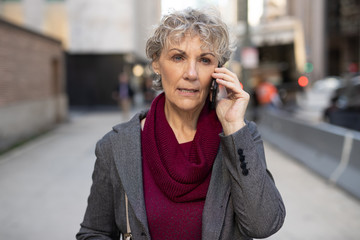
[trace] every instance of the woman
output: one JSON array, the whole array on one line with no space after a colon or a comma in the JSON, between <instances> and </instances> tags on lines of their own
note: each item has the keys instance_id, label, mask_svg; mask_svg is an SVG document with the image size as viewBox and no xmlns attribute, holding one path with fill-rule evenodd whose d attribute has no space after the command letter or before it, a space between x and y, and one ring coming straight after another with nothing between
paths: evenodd
<instances>
[{"instance_id":1,"label":"woman","mask_svg":"<svg viewBox=\"0 0 360 240\"><path fill-rule=\"evenodd\" d=\"M155 82L155 87L163 89L163 93L154 99L148 112L137 114L129 122L118 125L98 142L96 149L97 158L93 175L93 182L86 212L80 231L77 235L77 239L119 239L120 235L127 232L127 211L133 239L242 239L263 238L272 235L282 226L285 215L285 208L270 173L267 171L262 141L254 123L243 120L250 96L241 87L236 75L222 66L229 60L231 52L227 27L216 14L187 9L164 17L151 38L147 42L147 55L152 61L152 68L158 76ZM217 100L215 110L210 109L209 94L212 77L216 80L222 90L226 89L227 95ZM126 208L125 193L128 198L128 212Z\"/></svg>"}]
</instances>

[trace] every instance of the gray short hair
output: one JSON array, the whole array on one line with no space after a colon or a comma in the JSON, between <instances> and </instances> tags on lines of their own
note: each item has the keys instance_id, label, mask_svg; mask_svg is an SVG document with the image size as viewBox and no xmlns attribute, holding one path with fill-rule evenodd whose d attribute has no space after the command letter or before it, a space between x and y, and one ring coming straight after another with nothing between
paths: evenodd
<instances>
[{"instance_id":1,"label":"gray short hair","mask_svg":"<svg viewBox=\"0 0 360 240\"><path fill-rule=\"evenodd\" d=\"M227 25L223 22L218 11L214 9L203 10L199 10L188 8L180 11L175 11L165 16L161 19L160 23L156 28L152 36L147 40L146 47L146 55L153 62L158 60L164 47L168 44L175 43L179 43L188 33L192 36L199 36L203 43L203 48L210 48L214 53L218 60L220 65L223 65L230 59L231 53L235 50L231 43ZM154 79L153 86L156 90L161 90L162 86L160 76L158 76Z\"/></svg>"}]
</instances>

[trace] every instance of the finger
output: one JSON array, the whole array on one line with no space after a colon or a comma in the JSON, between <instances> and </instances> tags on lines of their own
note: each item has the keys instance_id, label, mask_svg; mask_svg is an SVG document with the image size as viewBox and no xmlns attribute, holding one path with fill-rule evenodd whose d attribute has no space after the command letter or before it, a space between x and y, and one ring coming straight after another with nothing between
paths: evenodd
<instances>
[{"instance_id":1,"label":"finger","mask_svg":"<svg viewBox=\"0 0 360 240\"><path fill-rule=\"evenodd\" d=\"M216 80L217 79L231 83L235 85L236 86L240 87L240 83L238 79L236 77L223 73L213 73L212 77L213 76Z\"/></svg>"},{"instance_id":2,"label":"finger","mask_svg":"<svg viewBox=\"0 0 360 240\"><path fill-rule=\"evenodd\" d=\"M240 86L240 84L233 81L225 81L227 80L217 78L216 81L219 84L225 87L229 90L235 93L241 93L242 89Z\"/></svg>"},{"instance_id":3,"label":"finger","mask_svg":"<svg viewBox=\"0 0 360 240\"><path fill-rule=\"evenodd\" d=\"M226 80L224 81L229 81L234 83L242 88L243 88L242 85L236 75L232 72L224 68L221 70L226 70L221 72L216 72L212 74L213 77L219 79Z\"/></svg>"},{"instance_id":4,"label":"finger","mask_svg":"<svg viewBox=\"0 0 360 240\"><path fill-rule=\"evenodd\" d=\"M240 82L238 82L238 84L228 81L225 81L221 79L216 79L217 83L220 85L224 86L227 90L228 93L233 95L234 94L236 95L235 98L248 98L249 94L243 89Z\"/></svg>"},{"instance_id":5,"label":"finger","mask_svg":"<svg viewBox=\"0 0 360 240\"><path fill-rule=\"evenodd\" d=\"M237 79L237 75L228 69L224 67L220 68L216 68L215 70L215 73L223 73L233 77L235 79Z\"/></svg>"},{"instance_id":6,"label":"finger","mask_svg":"<svg viewBox=\"0 0 360 240\"><path fill-rule=\"evenodd\" d=\"M213 76L214 77L219 80L218 84L219 83L232 89L233 87L231 86L237 87L235 88L243 89L243 87L239 80L238 80L236 76L234 77L228 75L223 73L214 73Z\"/></svg>"}]
</instances>

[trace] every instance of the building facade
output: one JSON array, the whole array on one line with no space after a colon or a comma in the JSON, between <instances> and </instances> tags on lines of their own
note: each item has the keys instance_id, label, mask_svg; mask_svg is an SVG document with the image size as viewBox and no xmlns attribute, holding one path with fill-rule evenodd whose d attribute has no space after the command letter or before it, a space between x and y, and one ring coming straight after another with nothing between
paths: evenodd
<instances>
[{"instance_id":1,"label":"building facade","mask_svg":"<svg viewBox=\"0 0 360 240\"><path fill-rule=\"evenodd\" d=\"M151 0L147 1L137 0L104 0L100 1L94 0L0 0L0 16L14 23L55 38L60 40L66 53L66 73L67 89L70 105L74 106L115 105L116 101L111 98L111 93L118 80L118 73L125 71L133 78L131 82L135 89L140 88L141 78L132 75L132 69L135 65L140 64L145 67L147 63L145 52L146 39L153 25L159 21L161 13L161 0Z\"/></svg>"},{"instance_id":2,"label":"building facade","mask_svg":"<svg viewBox=\"0 0 360 240\"><path fill-rule=\"evenodd\" d=\"M101 106L116 105L116 101L112 97L112 92L115 91L118 81L118 77L121 72L126 72L131 78L130 84L135 92L140 92L143 80L143 76L136 76L132 73L132 69L139 64L145 69L148 63L145 53L145 48L146 40L152 30L152 27L159 21L161 13L161 0L144 1L138 0L124 0L120 1L108 0L103 1L85 0L78 0L67 3L68 11L68 17L70 25L70 34L69 47L67 53L67 72L68 90L71 106Z\"/></svg>"},{"instance_id":3,"label":"building facade","mask_svg":"<svg viewBox=\"0 0 360 240\"><path fill-rule=\"evenodd\" d=\"M360 0L349 0L345 1L335 0L326 1L322 0L313 1L309 0L264 0L264 11L259 25L253 28L251 32L251 36L252 44L259 49L259 57L260 67L270 66L273 65L273 69L277 68L279 72L283 72L279 76L278 83L289 80L296 81L299 76L305 75L309 78L310 83L328 76L341 76L345 75L351 71L355 72L359 71L360 61ZM313 66L312 71L308 71L306 63L309 63Z\"/></svg>"},{"instance_id":4,"label":"building facade","mask_svg":"<svg viewBox=\"0 0 360 240\"><path fill-rule=\"evenodd\" d=\"M334 0L328 0L326 10L326 44L327 42L326 51L326 70L329 75L338 75L341 73L352 73L359 72L360 66L360 0L348 0L344 1Z\"/></svg>"}]
</instances>

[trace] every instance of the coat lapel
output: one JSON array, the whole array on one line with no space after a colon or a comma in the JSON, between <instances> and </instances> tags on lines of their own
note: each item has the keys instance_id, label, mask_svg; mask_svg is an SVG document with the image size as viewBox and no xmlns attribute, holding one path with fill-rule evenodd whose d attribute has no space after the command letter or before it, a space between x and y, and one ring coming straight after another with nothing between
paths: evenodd
<instances>
[{"instance_id":1,"label":"coat lapel","mask_svg":"<svg viewBox=\"0 0 360 240\"><path fill-rule=\"evenodd\" d=\"M203 216L202 220L203 224L202 229L202 239L219 239L224 222L226 210L229 198L230 190L229 178L227 174L223 174L226 170L222 158L221 148L215 160L213 167L211 179L207 195L203 212Z\"/></svg>"},{"instance_id":2,"label":"coat lapel","mask_svg":"<svg viewBox=\"0 0 360 240\"><path fill-rule=\"evenodd\" d=\"M137 114L128 123L115 126L114 129L117 133L112 140L115 164L124 189L128 196L129 204L134 210L135 215L142 224L145 229L148 229L144 197L143 192L142 162L141 151L141 130L140 123L141 115Z\"/></svg>"}]
</instances>

